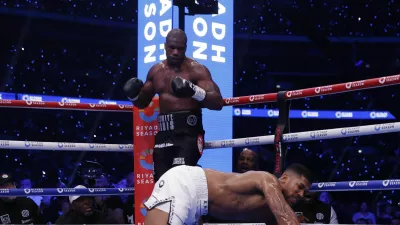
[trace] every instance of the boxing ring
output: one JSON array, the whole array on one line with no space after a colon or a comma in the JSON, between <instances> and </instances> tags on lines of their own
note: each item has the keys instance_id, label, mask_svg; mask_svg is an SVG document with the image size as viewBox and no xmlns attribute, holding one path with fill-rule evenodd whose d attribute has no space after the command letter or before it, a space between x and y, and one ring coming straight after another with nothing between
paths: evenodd
<instances>
[{"instance_id":1,"label":"boxing ring","mask_svg":"<svg viewBox=\"0 0 400 225\"><path fill-rule=\"evenodd\" d=\"M152 180L152 166L151 162L152 147L154 143L154 135L157 131L158 99L155 98L150 106L144 110L140 110L130 105L116 105L34 101L14 100L0 100L0 107L9 108L51 109L66 110L99 111L118 112L129 112L134 114L134 127L143 126L149 126L154 128L149 136L134 136L134 144L73 143L69 142L48 142L0 140L0 149L70 151L129 152L134 151L135 188L92 188L84 189L62 188L7 189L0 189L0 196L27 196L31 195L46 196L68 196L73 195L86 196L109 195L135 195L135 216L136 224L144 224L144 218L146 211L141 203L150 195L154 182L138 185L135 180L146 176L147 180ZM284 92L228 98L224 99L224 105L229 106L273 102L278 102L280 116L276 130L274 135L252 137L205 142L204 149L210 149L229 147L242 147L256 145L274 144L276 150L275 169L276 174L280 174L285 158L285 152L282 147L283 143L310 141L341 138L389 133L400 132L400 122L387 123L353 127L343 127L334 129L316 130L294 133L286 133L288 112L287 101L296 99L376 88L400 84L400 75L394 75L364 80ZM368 180L364 181L354 181L332 182L312 183L311 191L354 191L391 190L400 189L400 180Z\"/></svg>"}]
</instances>

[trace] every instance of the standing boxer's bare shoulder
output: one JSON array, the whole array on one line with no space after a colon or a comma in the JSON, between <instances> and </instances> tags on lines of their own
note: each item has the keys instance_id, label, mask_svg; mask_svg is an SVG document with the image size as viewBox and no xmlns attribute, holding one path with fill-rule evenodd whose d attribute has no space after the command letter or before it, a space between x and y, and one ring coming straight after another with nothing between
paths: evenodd
<instances>
[{"instance_id":1,"label":"standing boxer's bare shoulder","mask_svg":"<svg viewBox=\"0 0 400 225\"><path fill-rule=\"evenodd\" d=\"M152 76L156 75L160 72L164 70L165 70L166 66L164 61L158 63L153 65L150 69L148 73L148 74Z\"/></svg>"},{"instance_id":2,"label":"standing boxer's bare shoulder","mask_svg":"<svg viewBox=\"0 0 400 225\"><path fill-rule=\"evenodd\" d=\"M206 73L208 69L202 64L193 59L189 58L187 58L186 63L186 67L187 65L188 69L193 77L190 77L196 80L197 76Z\"/></svg>"}]
</instances>

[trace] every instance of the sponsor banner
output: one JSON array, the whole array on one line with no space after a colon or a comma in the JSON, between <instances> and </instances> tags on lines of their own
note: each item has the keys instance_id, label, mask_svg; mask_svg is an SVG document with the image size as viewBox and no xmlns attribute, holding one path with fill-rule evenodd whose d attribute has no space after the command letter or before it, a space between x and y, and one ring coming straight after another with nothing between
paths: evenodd
<instances>
[{"instance_id":1,"label":"sponsor banner","mask_svg":"<svg viewBox=\"0 0 400 225\"><path fill-rule=\"evenodd\" d=\"M132 152L133 148L133 144L111 144L89 143L82 143L60 142L48 142L26 141L0 140L0 149L14 149L37 150L55 150L78 151L103 151L126 152Z\"/></svg>"},{"instance_id":2,"label":"sponsor banner","mask_svg":"<svg viewBox=\"0 0 400 225\"><path fill-rule=\"evenodd\" d=\"M136 189L132 188L87 188L89 189L79 188L76 189L72 188L33 188L31 189L0 189L0 197L7 196L31 196L35 195L42 196L66 196L77 195L84 196L107 195L122 195L120 194L133 195ZM390 180L382 180L360 181L327 182L313 183L311 189L313 191L340 191L363 190L367 191L372 190L400 190L400 179L392 179ZM150 188L149 192L152 192Z\"/></svg>"},{"instance_id":3,"label":"sponsor banner","mask_svg":"<svg viewBox=\"0 0 400 225\"><path fill-rule=\"evenodd\" d=\"M70 188L26 188L24 189L0 189L0 197L7 196L69 196L73 195L84 196L109 195L123 195L121 194L129 195L133 195L135 190L132 188L76 188L78 189Z\"/></svg>"},{"instance_id":4,"label":"sponsor banner","mask_svg":"<svg viewBox=\"0 0 400 225\"><path fill-rule=\"evenodd\" d=\"M16 100L16 95L17 94L13 93L0 92L0 100Z\"/></svg>"},{"instance_id":5,"label":"sponsor banner","mask_svg":"<svg viewBox=\"0 0 400 225\"><path fill-rule=\"evenodd\" d=\"M155 142L154 137L158 130L158 124L157 117L159 114L159 103L158 98L154 98L151 104L145 109L139 109L134 107L133 115L134 127L133 125L134 141L134 163L135 185L136 192L135 195L135 219L136 224L143 224L147 212L143 204L151 194L154 185L153 168L153 149Z\"/></svg>"},{"instance_id":6,"label":"sponsor banner","mask_svg":"<svg viewBox=\"0 0 400 225\"><path fill-rule=\"evenodd\" d=\"M71 104L82 103L94 104L98 104L103 105L101 104L118 105L132 105L132 103L128 101L107 100L97 99L84 98L68 97L56 96L44 95L22 94L17 94L17 100L31 101L48 102L58 102L63 103L59 105L62 105L67 103ZM15 94L12 94L14 97L11 99L15 99ZM0 98L1 99L9 99L11 98Z\"/></svg>"},{"instance_id":7,"label":"sponsor banner","mask_svg":"<svg viewBox=\"0 0 400 225\"><path fill-rule=\"evenodd\" d=\"M314 191L319 191L317 192L324 191L359 191L382 190L399 190L400 188L400 180L398 179L394 179L392 180L381 180L359 181L353 181L333 182L329 182L313 183L311 189L309 190Z\"/></svg>"},{"instance_id":8,"label":"sponsor banner","mask_svg":"<svg viewBox=\"0 0 400 225\"><path fill-rule=\"evenodd\" d=\"M342 111L336 110L332 111L318 110L309 111L299 110L290 110L289 117L293 119L331 119L335 120L340 119L352 119L357 120L361 119L366 120L378 119L383 120L392 120L396 119L390 112L386 111ZM233 116L251 117L274 118L279 118L279 109L263 109L241 108L233 108Z\"/></svg>"}]
</instances>

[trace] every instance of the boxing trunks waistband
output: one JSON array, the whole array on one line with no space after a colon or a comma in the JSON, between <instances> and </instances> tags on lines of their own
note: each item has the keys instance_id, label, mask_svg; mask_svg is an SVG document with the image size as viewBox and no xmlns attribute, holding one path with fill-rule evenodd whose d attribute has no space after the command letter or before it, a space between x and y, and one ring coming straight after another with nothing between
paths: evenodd
<instances>
[{"instance_id":1,"label":"boxing trunks waistband","mask_svg":"<svg viewBox=\"0 0 400 225\"><path fill-rule=\"evenodd\" d=\"M202 119L202 115L201 111L180 111L176 112L167 113L159 114L158 117L158 132L176 132L183 131L187 132L188 130L199 131L203 131Z\"/></svg>"}]
</instances>

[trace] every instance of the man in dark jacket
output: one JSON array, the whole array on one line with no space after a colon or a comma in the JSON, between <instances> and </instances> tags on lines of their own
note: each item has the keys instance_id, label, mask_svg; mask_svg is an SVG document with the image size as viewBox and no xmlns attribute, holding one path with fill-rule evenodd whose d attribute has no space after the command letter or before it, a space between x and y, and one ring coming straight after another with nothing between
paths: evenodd
<instances>
[{"instance_id":1,"label":"man in dark jacket","mask_svg":"<svg viewBox=\"0 0 400 225\"><path fill-rule=\"evenodd\" d=\"M0 224L32 224L43 223L40 215L40 211L38 207L32 199L25 197L8 196L10 197L0 197ZM15 189L16 187L15 181L10 174L4 173L0 173L0 189Z\"/></svg>"},{"instance_id":2,"label":"man in dark jacket","mask_svg":"<svg viewBox=\"0 0 400 225\"><path fill-rule=\"evenodd\" d=\"M299 222L304 223L330 224L338 224L337 214L331 206L316 199L315 193L309 192L304 194L304 199L294 206L293 209L298 216Z\"/></svg>"}]
</instances>

